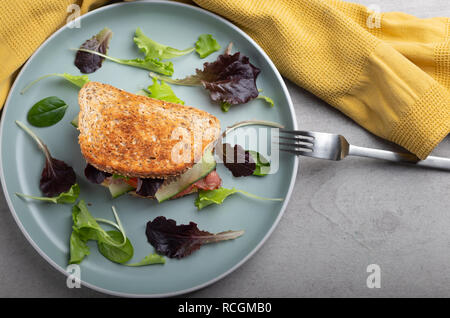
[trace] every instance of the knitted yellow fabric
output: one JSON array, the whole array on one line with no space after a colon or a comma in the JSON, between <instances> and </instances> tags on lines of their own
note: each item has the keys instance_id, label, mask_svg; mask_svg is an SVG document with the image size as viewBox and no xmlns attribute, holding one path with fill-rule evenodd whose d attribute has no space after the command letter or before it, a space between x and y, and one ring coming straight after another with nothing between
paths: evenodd
<instances>
[{"instance_id":1,"label":"knitted yellow fabric","mask_svg":"<svg viewBox=\"0 0 450 318\"><path fill-rule=\"evenodd\" d=\"M374 134L399 144L423 159L450 131L450 23L448 18L421 19L402 13L391 13L377 14L360 5L336 0L194 0L195 3L234 22L258 42L271 58L283 75L340 110Z\"/></svg>"},{"instance_id":2,"label":"knitted yellow fabric","mask_svg":"<svg viewBox=\"0 0 450 318\"><path fill-rule=\"evenodd\" d=\"M194 0L199 6L225 17L239 26L259 43L275 63L282 74L343 112L374 134L397 143L414 153L424 159L432 150L450 131L450 23L448 18L421 19L401 13L376 13L363 6L338 0ZM16 1L0 1L0 59L2 63L0 70L0 105L2 105L16 71L47 37L66 22L68 4L75 3L80 5L83 13L108 1L105 0L20 0Z\"/></svg>"},{"instance_id":3,"label":"knitted yellow fabric","mask_svg":"<svg viewBox=\"0 0 450 318\"><path fill-rule=\"evenodd\" d=\"M20 67L42 43L48 37L58 29L64 25L71 14L75 12L69 5L74 4L78 5L81 14L98 7L108 2L107 0L19 0L12 1L6 0L0 2L0 59L1 63L0 72L0 108L2 107L16 72Z\"/></svg>"}]
</instances>

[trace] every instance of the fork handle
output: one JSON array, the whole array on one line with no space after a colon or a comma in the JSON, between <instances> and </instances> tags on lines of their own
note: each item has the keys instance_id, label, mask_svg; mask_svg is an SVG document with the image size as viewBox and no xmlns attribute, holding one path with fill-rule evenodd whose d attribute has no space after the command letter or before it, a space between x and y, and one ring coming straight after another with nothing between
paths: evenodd
<instances>
[{"instance_id":1,"label":"fork handle","mask_svg":"<svg viewBox=\"0 0 450 318\"><path fill-rule=\"evenodd\" d=\"M422 167L441 169L446 170L450 170L450 158L439 157L433 156L429 156L424 160L419 160L415 155L408 153L401 153L378 149L362 147L351 145L349 147L349 155L363 157L379 159L395 162L406 163Z\"/></svg>"}]
</instances>

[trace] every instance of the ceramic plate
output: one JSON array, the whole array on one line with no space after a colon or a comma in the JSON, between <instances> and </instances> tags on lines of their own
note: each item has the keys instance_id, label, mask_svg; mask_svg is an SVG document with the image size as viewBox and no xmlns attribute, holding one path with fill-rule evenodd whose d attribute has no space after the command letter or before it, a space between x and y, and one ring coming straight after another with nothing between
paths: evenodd
<instances>
[{"instance_id":1,"label":"ceramic plate","mask_svg":"<svg viewBox=\"0 0 450 318\"><path fill-rule=\"evenodd\" d=\"M1 122L1 178L3 189L14 218L28 240L51 265L66 275L69 253L69 240L72 225L71 206L25 201L16 196L16 192L40 195L38 183L44 162L43 156L31 139L15 125L15 119L27 123L26 114L32 105L43 98L56 95L70 106L62 121L51 127L33 129L47 144L53 156L73 166L81 189L80 198L91 204L90 211L96 217L112 219L111 205L115 206L135 250L133 262L154 251L145 236L145 224L159 215L176 220L178 224L197 223L199 228L214 233L229 230L245 230L245 235L235 240L207 245L184 259L167 259L166 264L134 268L112 263L99 254L95 242L89 242L91 253L80 265L82 284L99 291L120 296L172 296L192 291L208 285L229 274L259 249L278 223L288 202L296 178L297 158L281 155L278 173L263 177L235 178L220 164L218 170L225 187L234 187L267 197L283 197L285 202L263 202L236 195L229 197L221 206L211 206L200 211L194 206L195 195L158 204L156 201L125 196L112 200L107 189L89 183L84 176L85 161L81 155L77 141L78 132L69 124L78 112L77 88L61 78L47 78L33 86L23 95L19 93L29 82L45 74L60 73L80 74L74 63L74 49L107 26L114 32L108 54L113 57L132 58L141 56L132 39L136 28L140 27L146 35L159 42L181 49L193 46L199 35L205 33L213 34L223 49L201 60L195 52L173 60L176 78L191 74L206 61L214 61L231 40L234 44L233 51L239 51L250 57L251 63L262 69L257 84L260 89L274 100L276 106L271 108L262 99L254 100L247 104L234 107L227 113L223 113L218 105L211 102L205 90L199 87L172 86L176 94L189 105L193 105L218 117L223 128L244 119L258 119L276 121L291 129L296 128L294 110L284 82L272 62L258 45L238 28L220 17L198 8L172 2L154 2L117 3L93 11L80 18L80 28L63 27L49 38L35 53L22 69L8 97ZM88 76L92 80L107 83L130 92L136 92L152 83L147 71L104 60L102 68Z\"/></svg>"}]
</instances>

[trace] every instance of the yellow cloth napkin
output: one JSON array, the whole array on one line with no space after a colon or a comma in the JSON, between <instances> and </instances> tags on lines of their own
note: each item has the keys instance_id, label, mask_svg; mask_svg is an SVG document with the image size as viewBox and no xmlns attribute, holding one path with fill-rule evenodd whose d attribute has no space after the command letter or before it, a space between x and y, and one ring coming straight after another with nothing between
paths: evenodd
<instances>
[{"instance_id":1,"label":"yellow cloth napkin","mask_svg":"<svg viewBox=\"0 0 450 318\"><path fill-rule=\"evenodd\" d=\"M450 23L448 18L421 19L402 13L389 13L377 14L363 6L338 0L193 0L197 5L225 17L239 26L261 45L275 63L282 74L343 112L374 134L399 144L424 159L450 131ZM0 2L0 57L3 65L0 69L0 106L3 102L15 72L41 43L53 32L65 23L68 15L67 6L72 3L80 4L82 13L107 2L106 0L21 0Z\"/></svg>"}]
</instances>

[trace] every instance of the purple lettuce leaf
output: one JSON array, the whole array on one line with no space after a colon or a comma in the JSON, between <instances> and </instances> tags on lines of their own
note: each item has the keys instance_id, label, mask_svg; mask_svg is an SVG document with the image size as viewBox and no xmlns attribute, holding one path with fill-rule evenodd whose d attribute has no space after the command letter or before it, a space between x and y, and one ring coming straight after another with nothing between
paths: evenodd
<instances>
[{"instance_id":1,"label":"purple lettuce leaf","mask_svg":"<svg viewBox=\"0 0 450 318\"><path fill-rule=\"evenodd\" d=\"M260 69L251 64L248 57L240 54L240 51L232 55L226 53L219 56L215 62L210 63L206 62L202 70L197 69L196 74L180 79L174 79L164 76L160 76L150 72L150 76L155 77L168 83L193 86L203 85L209 92L211 99L222 104L234 105L246 103L253 99L258 97L259 93L256 84L256 79L260 72Z\"/></svg>"},{"instance_id":2,"label":"purple lettuce leaf","mask_svg":"<svg viewBox=\"0 0 450 318\"><path fill-rule=\"evenodd\" d=\"M209 91L211 99L214 101L226 103L233 105L246 103L251 100L257 97L259 93L256 84L256 79L261 71L249 62L249 58L237 52L232 55L223 54L219 56L217 60L211 63L206 62L202 71L198 70L196 72L204 87Z\"/></svg>"},{"instance_id":3,"label":"purple lettuce leaf","mask_svg":"<svg viewBox=\"0 0 450 318\"><path fill-rule=\"evenodd\" d=\"M101 67L104 57L94 54L86 52L81 51L77 51L75 59L75 66L79 69L81 73L92 73ZM109 46L109 42L112 36L112 32L109 28L105 28L94 36L83 43L80 48L94 51L102 54L106 54Z\"/></svg>"},{"instance_id":4,"label":"purple lettuce leaf","mask_svg":"<svg viewBox=\"0 0 450 318\"><path fill-rule=\"evenodd\" d=\"M85 167L84 173L87 179L91 182L96 184L100 184L108 177L112 176L112 174L107 172L101 171L89 164L87 164L86 169Z\"/></svg>"},{"instance_id":5,"label":"purple lettuce leaf","mask_svg":"<svg viewBox=\"0 0 450 318\"><path fill-rule=\"evenodd\" d=\"M217 147L217 155L221 157L226 168L227 168L231 171L233 176L236 177L248 176L253 175L257 165L254 159L248 150L245 150L240 146L236 144L234 147L227 143L222 145L222 149L219 147Z\"/></svg>"},{"instance_id":6,"label":"purple lettuce leaf","mask_svg":"<svg viewBox=\"0 0 450 318\"><path fill-rule=\"evenodd\" d=\"M136 190L136 194L146 197L153 197L156 193L160 186L163 184L164 180L162 179L141 178L138 178L138 182Z\"/></svg>"},{"instance_id":7,"label":"purple lettuce leaf","mask_svg":"<svg viewBox=\"0 0 450 318\"><path fill-rule=\"evenodd\" d=\"M163 216L159 216L152 221L148 221L146 228L146 235L149 243L155 248L157 252L171 258L181 258L189 255L200 248L204 244L218 242L233 239L243 235L244 231L226 231L215 234L205 231L199 230L196 223L192 222L186 225L177 225L175 220L171 219L167 219Z\"/></svg>"},{"instance_id":8,"label":"purple lettuce leaf","mask_svg":"<svg viewBox=\"0 0 450 318\"><path fill-rule=\"evenodd\" d=\"M46 157L45 165L41 174L40 183L39 187L45 197L55 197L65 192L68 192L76 182L76 176L73 168L68 165L63 161L53 158L50 153L47 146L43 142L35 133L20 121L16 121L16 124L26 132L37 144Z\"/></svg>"}]
</instances>

